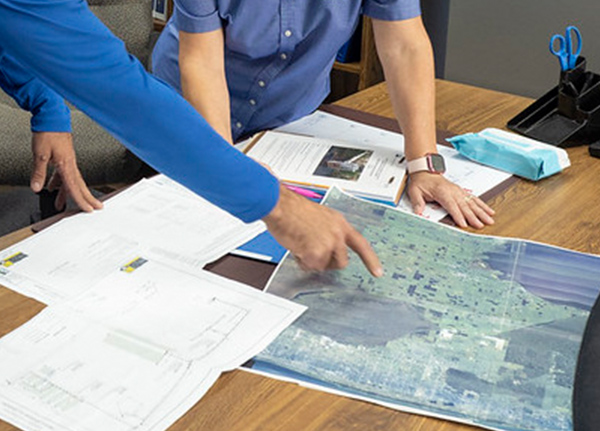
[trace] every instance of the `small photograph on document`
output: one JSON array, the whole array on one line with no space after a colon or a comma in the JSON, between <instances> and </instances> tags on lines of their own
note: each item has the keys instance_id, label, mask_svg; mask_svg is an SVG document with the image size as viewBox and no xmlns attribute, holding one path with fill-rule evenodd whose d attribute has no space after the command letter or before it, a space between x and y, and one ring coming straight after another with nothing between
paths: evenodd
<instances>
[{"instance_id":1,"label":"small photograph on document","mask_svg":"<svg viewBox=\"0 0 600 431\"><path fill-rule=\"evenodd\" d=\"M352 181L357 181L374 152L368 150L336 146L332 146L320 162L313 174L319 176L342 179Z\"/></svg>"}]
</instances>

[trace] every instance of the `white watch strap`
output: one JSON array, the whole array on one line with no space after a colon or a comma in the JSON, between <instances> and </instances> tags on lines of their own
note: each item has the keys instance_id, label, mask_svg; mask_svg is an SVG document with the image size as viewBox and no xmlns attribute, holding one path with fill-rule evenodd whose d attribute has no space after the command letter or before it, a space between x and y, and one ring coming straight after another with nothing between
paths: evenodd
<instances>
[{"instance_id":1,"label":"white watch strap","mask_svg":"<svg viewBox=\"0 0 600 431\"><path fill-rule=\"evenodd\" d=\"M409 174L410 174L423 171L429 171L428 163L427 160L427 156L419 158L407 162L407 169Z\"/></svg>"}]
</instances>

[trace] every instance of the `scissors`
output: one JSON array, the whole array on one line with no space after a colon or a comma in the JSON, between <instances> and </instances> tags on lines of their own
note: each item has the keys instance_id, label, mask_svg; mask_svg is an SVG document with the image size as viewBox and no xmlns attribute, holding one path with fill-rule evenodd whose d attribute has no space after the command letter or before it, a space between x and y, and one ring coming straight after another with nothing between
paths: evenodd
<instances>
[{"instance_id":1,"label":"scissors","mask_svg":"<svg viewBox=\"0 0 600 431\"><path fill-rule=\"evenodd\" d=\"M566 29L565 36L558 34L553 35L550 41L549 48L552 54L554 54L559 60L561 68L564 71L570 70L574 68L582 48L582 38L579 29L575 26L568 26ZM575 34L577 41L577 46L576 51L573 43L572 33ZM558 49L555 49L556 39L559 42Z\"/></svg>"}]
</instances>

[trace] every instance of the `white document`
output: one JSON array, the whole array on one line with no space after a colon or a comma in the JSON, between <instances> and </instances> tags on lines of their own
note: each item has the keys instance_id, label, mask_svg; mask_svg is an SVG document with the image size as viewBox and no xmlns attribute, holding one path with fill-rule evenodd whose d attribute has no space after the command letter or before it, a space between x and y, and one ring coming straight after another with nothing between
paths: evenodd
<instances>
[{"instance_id":1,"label":"white document","mask_svg":"<svg viewBox=\"0 0 600 431\"><path fill-rule=\"evenodd\" d=\"M351 143L337 139L329 139L279 132L269 131L253 142L246 150L246 154L255 159L268 165L283 182L302 185L323 190L335 185L348 192L361 197L394 203L398 203L405 179L404 153L387 145L379 145L375 142L370 143L356 142Z\"/></svg>"},{"instance_id":2,"label":"white document","mask_svg":"<svg viewBox=\"0 0 600 431\"><path fill-rule=\"evenodd\" d=\"M100 222L100 227L122 237L135 239L144 249L150 257L155 257L175 266L200 268L206 264L221 257L231 250L267 229L262 221L247 224L214 205L163 175L158 175L149 180L144 180L118 194L107 202L106 207L107 211L98 211L93 214Z\"/></svg>"},{"instance_id":3,"label":"white document","mask_svg":"<svg viewBox=\"0 0 600 431\"><path fill-rule=\"evenodd\" d=\"M93 288L62 304L48 307L26 324L0 339L0 418L26 431L153 431L166 429L198 401L210 387L222 371L234 369L257 354L304 311L304 307L204 271L189 275L156 262L148 261L130 270L114 271Z\"/></svg>"},{"instance_id":4,"label":"white document","mask_svg":"<svg viewBox=\"0 0 600 431\"><path fill-rule=\"evenodd\" d=\"M150 180L143 180L107 201L104 209L88 214L79 214L63 220L35 235L0 252L0 284L45 303L50 304L67 299L90 287L111 271L127 265L142 255L145 260L152 259L185 270L199 269L207 263L217 259L265 230L264 222L246 224L162 175Z\"/></svg>"},{"instance_id":5,"label":"white document","mask_svg":"<svg viewBox=\"0 0 600 431\"><path fill-rule=\"evenodd\" d=\"M317 111L310 115L277 129L281 131L323 138L340 140L356 144L375 145L392 149L404 153L404 137L400 134L360 123L324 112ZM460 155L454 148L438 145L438 152L444 156L447 170L445 174L446 178L462 187L473 195L479 196L511 177L511 174L473 162ZM424 217L435 221L440 220L446 216L447 212L437 204L428 204L423 214ZM397 208L412 213L412 206L405 192Z\"/></svg>"},{"instance_id":6,"label":"white document","mask_svg":"<svg viewBox=\"0 0 600 431\"><path fill-rule=\"evenodd\" d=\"M300 134L355 143L385 147L398 151L404 151L404 138L401 134L392 132L376 127L371 126L324 112L316 111L316 112L286 125L277 128L278 131Z\"/></svg>"}]
</instances>

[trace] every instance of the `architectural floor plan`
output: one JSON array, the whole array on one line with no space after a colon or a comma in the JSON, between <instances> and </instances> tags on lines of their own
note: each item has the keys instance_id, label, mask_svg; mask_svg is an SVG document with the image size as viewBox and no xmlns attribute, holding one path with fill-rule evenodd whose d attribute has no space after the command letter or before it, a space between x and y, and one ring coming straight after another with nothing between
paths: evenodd
<instances>
[{"instance_id":1,"label":"architectural floor plan","mask_svg":"<svg viewBox=\"0 0 600 431\"><path fill-rule=\"evenodd\" d=\"M166 429L199 400L223 371L235 369L260 351L302 312L303 307L204 271L186 273L149 260L110 273L95 285L67 301L48 307L28 322L0 339L0 418L26 431L156 431Z\"/></svg>"}]
</instances>

